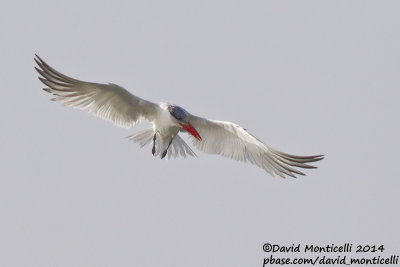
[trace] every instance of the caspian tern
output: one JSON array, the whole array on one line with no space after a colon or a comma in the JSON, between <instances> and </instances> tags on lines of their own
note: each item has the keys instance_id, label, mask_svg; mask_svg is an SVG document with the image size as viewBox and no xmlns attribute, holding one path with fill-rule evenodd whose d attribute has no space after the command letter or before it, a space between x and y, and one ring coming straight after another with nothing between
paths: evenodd
<instances>
[{"instance_id":1,"label":"caspian tern","mask_svg":"<svg viewBox=\"0 0 400 267\"><path fill-rule=\"evenodd\" d=\"M128 128L132 127L141 119L145 119L153 124L153 127L139 132L128 137L142 147L152 142L152 155L164 158L168 153L168 158L187 155L197 156L180 136L178 132L185 132L189 133L194 146L207 153L216 154L244 162L248 161L263 169L272 175L276 174L284 178L287 175L295 178L295 174L305 175L294 167L307 168L316 168L305 163L322 160L324 155L310 156L296 156L283 153L273 149L260 141L240 126L230 122L206 119L191 114L179 106L165 103L154 103L135 96L120 86L111 83L107 84L101 84L81 81L69 77L57 71L51 67L36 54L35 60L39 68L34 67L40 75L39 80L49 87L42 89L56 96L52 101L62 101L63 105L83 109L87 109L89 113L101 118L112 122L118 126Z\"/></svg>"}]
</instances>

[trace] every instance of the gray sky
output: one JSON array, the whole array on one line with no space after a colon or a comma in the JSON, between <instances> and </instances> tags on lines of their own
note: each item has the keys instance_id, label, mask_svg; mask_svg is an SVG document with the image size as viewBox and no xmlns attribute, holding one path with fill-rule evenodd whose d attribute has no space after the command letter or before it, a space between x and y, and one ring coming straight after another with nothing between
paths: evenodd
<instances>
[{"instance_id":1,"label":"gray sky","mask_svg":"<svg viewBox=\"0 0 400 267\"><path fill-rule=\"evenodd\" d=\"M3 1L0 10L1 56L0 73L3 96L0 107L0 161L0 266L262 266L263 258L271 255L262 251L263 243L290 245L294 243L327 245L332 243L385 244L385 255L400 254L399 177L399 150L400 22L398 1L115 1L70 1ZM307 176L295 180L272 177L258 167L199 152L199 158L162 161L151 156L151 146L143 149L123 138L137 130L119 128L79 110L63 108L50 100L33 69L35 52L54 67L70 76L89 81L118 83L142 98L179 104L193 114L215 119L232 121L243 126L268 145L287 153L303 155L326 154L326 159L317 163L318 169L306 171Z\"/></svg>"}]
</instances>

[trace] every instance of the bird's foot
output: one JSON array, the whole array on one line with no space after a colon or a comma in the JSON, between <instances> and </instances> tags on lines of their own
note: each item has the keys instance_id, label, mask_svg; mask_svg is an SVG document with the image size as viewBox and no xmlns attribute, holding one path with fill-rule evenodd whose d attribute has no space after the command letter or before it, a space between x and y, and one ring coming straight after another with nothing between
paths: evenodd
<instances>
[{"instance_id":1,"label":"bird's foot","mask_svg":"<svg viewBox=\"0 0 400 267\"><path fill-rule=\"evenodd\" d=\"M155 148L156 134L154 134L153 141L152 154L154 157L155 152Z\"/></svg>"},{"instance_id":2,"label":"bird's foot","mask_svg":"<svg viewBox=\"0 0 400 267\"><path fill-rule=\"evenodd\" d=\"M167 154L167 152L171 144L173 139L171 139L167 147L164 151L161 158L162 160Z\"/></svg>"}]
</instances>

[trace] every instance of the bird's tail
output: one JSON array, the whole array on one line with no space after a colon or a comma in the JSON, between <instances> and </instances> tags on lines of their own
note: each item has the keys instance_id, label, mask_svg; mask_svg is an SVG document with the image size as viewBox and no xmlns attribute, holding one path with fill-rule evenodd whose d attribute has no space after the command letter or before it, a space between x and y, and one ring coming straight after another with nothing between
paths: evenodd
<instances>
[{"instance_id":1,"label":"bird's tail","mask_svg":"<svg viewBox=\"0 0 400 267\"><path fill-rule=\"evenodd\" d=\"M197 157L197 156L195 153L183 139L178 135L176 135L173 139L173 140L167 154L169 160L171 157L175 158L179 155L183 157L186 157L186 155Z\"/></svg>"},{"instance_id":2,"label":"bird's tail","mask_svg":"<svg viewBox=\"0 0 400 267\"><path fill-rule=\"evenodd\" d=\"M175 158L179 156L186 157L186 155L195 157L197 156L193 151L182 138L177 134L173 139L171 144L167 152L167 159ZM155 133L153 128L149 128L144 130L143 130L129 136L127 138L132 141L139 144L140 147L143 147L152 142ZM157 138L156 143L155 156L161 156L163 151L165 150L168 144L167 140L163 140L162 138Z\"/></svg>"},{"instance_id":3,"label":"bird's tail","mask_svg":"<svg viewBox=\"0 0 400 267\"><path fill-rule=\"evenodd\" d=\"M149 128L144 130L143 130L133 134L127 137L128 139L133 141L134 142L139 144L141 148L145 146L151 142L153 138L154 134L154 130L153 128Z\"/></svg>"}]
</instances>

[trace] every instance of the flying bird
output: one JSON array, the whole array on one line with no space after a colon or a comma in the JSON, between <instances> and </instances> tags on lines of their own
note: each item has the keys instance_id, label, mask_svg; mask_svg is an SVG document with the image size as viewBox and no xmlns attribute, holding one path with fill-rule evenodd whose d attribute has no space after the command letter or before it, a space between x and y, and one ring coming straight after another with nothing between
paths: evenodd
<instances>
[{"instance_id":1,"label":"flying bird","mask_svg":"<svg viewBox=\"0 0 400 267\"><path fill-rule=\"evenodd\" d=\"M130 93L122 87L112 83L104 84L80 81L65 75L57 71L36 55L35 60L38 66L34 68L40 75L39 80L47 86L43 90L54 95L53 101L62 101L63 105L86 110L91 114L113 123L118 126L128 128L132 127L142 118L152 123L153 127L141 131L127 137L142 147L151 143L153 156L158 156L162 159L168 155L169 158L192 156L197 156L187 143L179 136L179 132L188 133L193 144L198 149L207 153L217 154L240 161L249 162L263 169L272 175L276 174L284 178L287 175L295 178L295 174L305 175L296 168L317 168L306 163L322 160L324 155L308 156L296 156L280 152L268 146L255 137L242 127L232 122L213 120L200 117L191 114L180 106L164 103L155 103L145 100Z\"/></svg>"}]
</instances>

